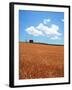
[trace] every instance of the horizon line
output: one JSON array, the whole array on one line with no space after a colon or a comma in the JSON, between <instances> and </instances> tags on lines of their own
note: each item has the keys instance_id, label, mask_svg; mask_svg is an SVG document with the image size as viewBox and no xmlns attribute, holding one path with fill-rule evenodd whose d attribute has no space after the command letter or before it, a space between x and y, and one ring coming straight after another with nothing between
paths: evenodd
<instances>
[{"instance_id":1,"label":"horizon line","mask_svg":"<svg viewBox=\"0 0 72 90\"><path fill-rule=\"evenodd\" d=\"M39 42L32 42L34 43L27 42L19 41L19 43L25 43L36 44L41 44L48 45L59 46L64 46L64 44L51 44Z\"/></svg>"}]
</instances>

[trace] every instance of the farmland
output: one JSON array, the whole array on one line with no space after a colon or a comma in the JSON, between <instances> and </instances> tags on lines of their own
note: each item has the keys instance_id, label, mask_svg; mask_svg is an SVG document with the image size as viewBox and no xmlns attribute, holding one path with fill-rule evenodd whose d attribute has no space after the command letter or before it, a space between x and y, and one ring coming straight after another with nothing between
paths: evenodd
<instances>
[{"instance_id":1,"label":"farmland","mask_svg":"<svg viewBox=\"0 0 72 90\"><path fill-rule=\"evenodd\" d=\"M64 46L57 46L51 45L37 44L29 43L19 42L19 79L30 79L45 78L51 78L64 77Z\"/></svg>"}]
</instances>

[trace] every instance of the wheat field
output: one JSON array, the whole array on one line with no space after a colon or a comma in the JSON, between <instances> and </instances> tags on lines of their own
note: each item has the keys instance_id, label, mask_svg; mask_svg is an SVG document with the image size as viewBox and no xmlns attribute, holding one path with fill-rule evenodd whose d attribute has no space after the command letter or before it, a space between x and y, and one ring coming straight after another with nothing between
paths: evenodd
<instances>
[{"instance_id":1,"label":"wheat field","mask_svg":"<svg viewBox=\"0 0 72 90\"><path fill-rule=\"evenodd\" d=\"M45 78L51 78L64 77L64 46L54 46L50 45L36 44L29 43L19 42L19 79L30 79Z\"/></svg>"}]
</instances>

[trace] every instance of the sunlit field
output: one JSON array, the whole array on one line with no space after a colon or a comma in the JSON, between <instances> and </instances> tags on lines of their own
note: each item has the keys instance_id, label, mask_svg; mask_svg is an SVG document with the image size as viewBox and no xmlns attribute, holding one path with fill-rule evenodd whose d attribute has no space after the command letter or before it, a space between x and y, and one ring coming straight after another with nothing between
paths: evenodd
<instances>
[{"instance_id":1,"label":"sunlit field","mask_svg":"<svg viewBox=\"0 0 72 90\"><path fill-rule=\"evenodd\" d=\"M20 42L19 45L19 79L30 79L45 78L51 78L64 77L64 46L58 46L48 45L40 44L28 43Z\"/></svg>"}]
</instances>

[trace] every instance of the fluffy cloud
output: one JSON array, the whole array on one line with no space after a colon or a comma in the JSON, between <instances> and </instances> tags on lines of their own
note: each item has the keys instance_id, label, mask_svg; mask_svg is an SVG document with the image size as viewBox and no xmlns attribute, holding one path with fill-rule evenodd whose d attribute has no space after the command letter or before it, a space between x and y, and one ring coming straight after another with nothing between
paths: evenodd
<instances>
[{"instance_id":1,"label":"fluffy cloud","mask_svg":"<svg viewBox=\"0 0 72 90\"><path fill-rule=\"evenodd\" d=\"M44 18L43 23L46 24L52 20L48 19L45 19Z\"/></svg>"},{"instance_id":2,"label":"fluffy cloud","mask_svg":"<svg viewBox=\"0 0 72 90\"><path fill-rule=\"evenodd\" d=\"M45 24L40 23L36 28L44 33L44 34L49 35L56 35L60 36L61 34L59 31L59 26L54 24L53 23L50 27L43 25Z\"/></svg>"},{"instance_id":3,"label":"fluffy cloud","mask_svg":"<svg viewBox=\"0 0 72 90\"><path fill-rule=\"evenodd\" d=\"M43 34L43 33L35 28L34 26L30 26L30 27L26 29L26 32L31 35L36 36L44 35Z\"/></svg>"},{"instance_id":4,"label":"fluffy cloud","mask_svg":"<svg viewBox=\"0 0 72 90\"><path fill-rule=\"evenodd\" d=\"M50 39L55 40L60 40L62 39L57 36L53 36L55 37L51 37Z\"/></svg>"},{"instance_id":5,"label":"fluffy cloud","mask_svg":"<svg viewBox=\"0 0 72 90\"><path fill-rule=\"evenodd\" d=\"M60 20L63 22L64 22L64 19Z\"/></svg>"},{"instance_id":6,"label":"fluffy cloud","mask_svg":"<svg viewBox=\"0 0 72 90\"><path fill-rule=\"evenodd\" d=\"M45 36L53 40L58 40L56 39L60 40L60 36L62 35L59 31L59 26L54 24L51 24L51 26L43 25L45 24L41 23L39 25L35 27L33 26L28 27L26 30L27 33L34 36Z\"/></svg>"}]
</instances>

